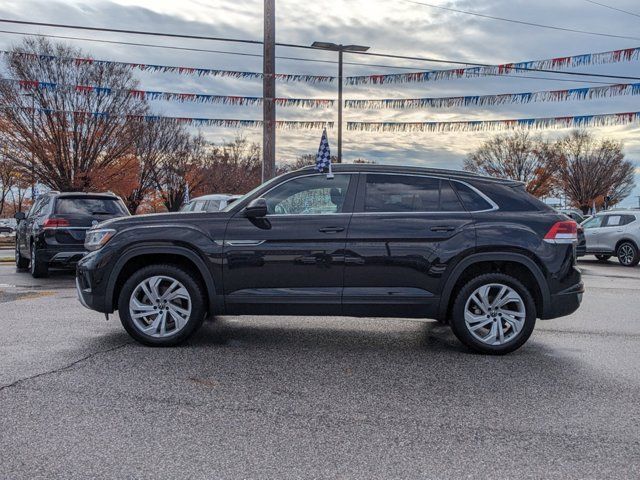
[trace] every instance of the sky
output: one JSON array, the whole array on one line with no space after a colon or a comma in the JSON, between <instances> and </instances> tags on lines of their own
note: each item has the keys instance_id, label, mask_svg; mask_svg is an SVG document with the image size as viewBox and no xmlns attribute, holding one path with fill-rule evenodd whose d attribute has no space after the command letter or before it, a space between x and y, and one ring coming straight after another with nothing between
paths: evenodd
<instances>
[{"instance_id":1,"label":"sky","mask_svg":"<svg viewBox=\"0 0 640 480\"><path fill-rule=\"evenodd\" d=\"M367 45L375 52L495 64L636 47L640 46L640 16L619 12L582 0L551 1L547 0L429 0L430 4L530 22L639 38L624 39L559 31L509 23L432 8L405 0L276 0L276 42L309 45L314 41ZM262 0L4 0L0 5L0 18L262 40ZM466 156L496 132L412 133L343 132L343 158L347 161L362 157L378 162L459 169ZM345 121L441 121L522 118L640 111L640 97L627 96L586 101L437 109L383 110L344 110ZM502 76L408 84L345 86L344 98L407 98L508 93L593 86L608 79L580 78L551 74L535 74L546 79ZM119 45L81 40L64 40L96 59L259 72L262 68L262 58L209 52L192 52L166 48ZM141 89L213 94L261 96L262 81L190 76L168 73L136 72ZM2 24L0 30L146 43L158 46L183 47L260 54L262 46L252 45ZM261 119L262 107L151 101L151 106L157 114L217 118ZM370 65L345 65L345 75L395 73L453 67L453 65L345 54L345 62L365 63ZM635 163L638 188L621 205L638 206L640 191L640 125L591 128L593 135L622 141L627 158ZM276 143L278 162L287 162L317 151L321 132L314 130L278 131ZM277 83L277 97L336 98L336 84ZM337 68L335 64L277 58L276 72L335 76ZM278 120L337 120L337 109L280 108L277 112ZM216 144L232 140L239 132L251 140L261 142L261 129L238 130L204 126L201 133ZM640 62L580 67L574 71L640 77ZM335 60L335 53L278 47L276 55L318 60ZM610 6L640 14L638 0L600 0ZM4 50L20 42L21 35L0 32L0 48ZM569 130L543 130L538 133L547 138L558 138ZM328 131L334 153L336 129Z\"/></svg>"}]
</instances>

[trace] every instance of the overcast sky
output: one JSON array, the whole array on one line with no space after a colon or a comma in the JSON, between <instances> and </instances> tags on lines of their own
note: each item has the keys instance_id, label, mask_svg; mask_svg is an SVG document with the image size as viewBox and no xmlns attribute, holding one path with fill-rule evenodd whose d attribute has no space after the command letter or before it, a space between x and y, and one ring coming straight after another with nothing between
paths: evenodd
<instances>
[{"instance_id":1,"label":"overcast sky","mask_svg":"<svg viewBox=\"0 0 640 480\"><path fill-rule=\"evenodd\" d=\"M640 46L640 17L608 9L583 0L516 0L428 0L433 4L536 23L636 37L628 40L550 30L486 19L422 6L403 0L332 0L326 1L276 0L276 41L308 45L316 40L367 45L377 52L434 57L491 64L556 57ZM0 8L2 18L262 40L262 0L82 0L4 0ZM463 157L495 133L385 133L345 132L343 152L345 160L361 157L387 163L461 168ZM640 98L631 96L587 101L423 110L345 110L345 120L384 121L439 121L539 117L640 111ZM508 93L597 85L579 78L566 83L561 75L538 74L552 79L493 77L395 85L345 87L345 98L391 98ZM94 58L129 62L254 71L261 71L262 61L257 57L67 40ZM261 81L136 72L143 89L228 95L261 95ZM41 33L261 54L261 46L40 28L3 24L0 30ZM160 114L220 118L261 119L261 106L236 107L220 105L152 101L151 106ZM301 154L317 152L319 131L278 131L277 150L278 161L291 161ZM441 64L348 55L344 60L390 66L345 66L345 75L404 72L393 66L415 67L415 71L449 67ZM628 158L636 163L637 181L640 185L640 126L593 128L592 134L623 140ZM277 83L277 96L331 98L336 95L334 84ZM335 64L278 59L277 72L336 75ZM295 108L278 108L278 120L335 120L336 111ZM640 62L612 65L587 66L575 71L640 76ZM333 53L279 47L276 55L333 61ZM233 139L238 130L208 127L201 132L217 143ZM598 0L609 5L640 14L638 0ZM0 32L1 49L6 49L19 41L21 36ZM622 205L637 205L640 187ZM245 130L244 135L260 142L260 130ZM568 130L547 130L539 133L554 138ZM329 131L331 146L335 153L335 131Z\"/></svg>"}]
</instances>

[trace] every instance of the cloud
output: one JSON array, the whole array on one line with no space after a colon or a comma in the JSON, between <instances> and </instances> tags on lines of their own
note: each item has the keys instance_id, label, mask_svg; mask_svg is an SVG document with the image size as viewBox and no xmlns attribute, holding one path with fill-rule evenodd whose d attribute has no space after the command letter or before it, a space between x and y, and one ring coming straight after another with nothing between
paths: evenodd
<instances>
[{"instance_id":1,"label":"cloud","mask_svg":"<svg viewBox=\"0 0 640 480\"><path fill-rule=\"evenodd\" d=\"M373 51L399 53L414 56L494 63L544 58L640 46L640 41L573 34L488 20L420 6L401 0L327 0L320 2L281 0L277 2L277 41L307 45L316 40L369 45ZM1 17L144 30L154 30L261 40L262 34L262 0L180 0L93 0L12 0L0 4ZM344 159L369 158L379 162L460 168L464 156L494 133L380 133L344 132ZM572 115L640 111L640 97L623 97L588 101L437 110L378 111L345 110L345 121L444 121ZM586 3L539 0L535 2L452 0L438 4L477 12L587 30L637 36L637 18ZM522 74L542 78L492 77L415 84L345 87L345 98L403 98L516 92L577 87L588 84L587 79L549 74ZM82 42L73 42L94 57L134 62L257 71L263 67L259 57ZM240 95L261 95L261 82L222 78L195 77L142 72L137 74L144 89ZM165 45L261 54L261 46L13 26L6 30L41 32ZM169 115L261 119L261 108L203 104L152 102L152 107ZM319 142L318 131L279 131L276 150L279 160L289 161L301 154L315 152ZM640 155L640 129L636 126L597 128L592 133L624 141L627 157L636 162ZM330 98L335 96L335 85L291 84L278 84L278 96ZM419 70L449 67L453 65L346 54L345 62L412 67ZM336 74L336 64L279 59L276 68L285 73ZM331 120L336 118L336 111L279 108L278 118L296 120ZM638 63L584 67L577 71L638 77ZM335 61L335 54L278 47L277 55ZM404 71L380 66L345 65L346 75ZM224 142L238 134L234 129L208 128L201 130L211 141ZM3 50L16 42L19 37L0 33ZM619 0L617 8L633 9L637 0ZM260 141L259 129L244 132L248 139ZM540 132L554 138L565 131ZM329 136L335 150L335 130ZM624 202L635 206L635 197Z\"/></svg>"}]
</instances>

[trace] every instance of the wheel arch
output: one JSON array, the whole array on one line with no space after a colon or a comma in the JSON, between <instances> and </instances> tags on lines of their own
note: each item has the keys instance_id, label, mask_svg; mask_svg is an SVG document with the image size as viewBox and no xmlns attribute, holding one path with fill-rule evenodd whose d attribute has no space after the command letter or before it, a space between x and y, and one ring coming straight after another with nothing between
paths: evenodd
<instances>
[{"instance_id":1,"label":"wheel arch","mask_svg":"<svg viewBox=\"0 0 640 480\"><path fill-rule=\"evenodd\" d=\"M550 301L551 295L543 272L533 259L523 254L512 252L485 252L473 254L464 258L453 267L445 282L441 293L438 314L439 319L448 319L458 287L469 278L482 273L498 272L514 275L520 274L523 278L517 278L530 289L535 301L538 316L542 316Z\"/></svg>"},{"instance_id":2,"label":"wheel arch","mask_svg":"<svg viewBox=\"0 0 640 480\"><path fill-rule=\"evenodd\" d=\"M617 256L618 247L619 248L621 244L626 242L631 243L635 247L638 252L639 250L638 243L631 238L627 237L623 237L623 238L617 241L616 244L614 251Z\"/></svg>"},{"instance_id":3,"label":"wheel arch","mask_svg":"<svg viewBox=\"0 0 640 480\"><path fill-rule=\"evenodd\" d=\"M186 247L169 245L165 246L147 245L133 247L123 253L114 266L109 276L105 294L106 308L113 312L117 306L119 293L129 275L134 271L144 266L157 263L174 264L193 271L206 294L205 305L209 313L220 311L221 302L218 297L213 278L205 262L198 253Z\"/></svg>"}]
</instances>

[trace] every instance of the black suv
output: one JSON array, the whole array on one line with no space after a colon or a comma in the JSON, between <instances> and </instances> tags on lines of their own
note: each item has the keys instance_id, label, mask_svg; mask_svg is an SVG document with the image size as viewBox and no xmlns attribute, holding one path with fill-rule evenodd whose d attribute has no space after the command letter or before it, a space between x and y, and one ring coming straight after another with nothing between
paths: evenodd
<instances>
[{"instance_id":1,"label":"black suv","mask_svg":"<svg viewBox=\"0 0 640 480\"><path fill-rule=\"evenodd\" d=\"M93 226L104 220L130 215L121 198L111 193L62 193L53 191L41 195L32 206L28 213L18 212L15 216L18 222L16 233L15 261L18 268L25 269L29 267L32 275L37 278L47 276L49 267L73 267L86 252L84 248L85 233Z\"/></svg>"},{"instance_id":2,"label":"black suv","mask_svg":"<svg viewBox=\"0 0 640 480\"><path fill-rule=\"evenodd\" d=\"M570 314L578 308L584 291L579 270L575 266L576 223L526 193L521 183L482 177L462 172L419 168L363 165L337 165L332 178L308 168L282 175L256 188L221 212L209 213L145 215L105 222L89 232L85 245L91 251L77 266L77 288L80 300L88 308L107 313L117 310L124 328L139 342L154 346L176 345L191 335L208 315L337 315L365 317L432 318L450 324L457 338L476 351L500 354L515 350L529 338L537 318L547 319Z\"/></svg>"}]
</instances>

